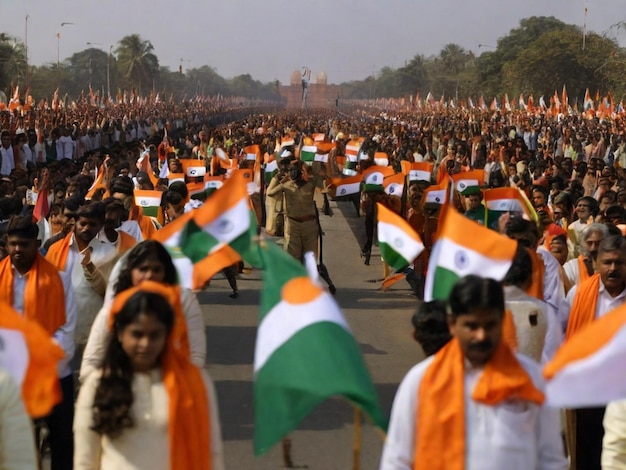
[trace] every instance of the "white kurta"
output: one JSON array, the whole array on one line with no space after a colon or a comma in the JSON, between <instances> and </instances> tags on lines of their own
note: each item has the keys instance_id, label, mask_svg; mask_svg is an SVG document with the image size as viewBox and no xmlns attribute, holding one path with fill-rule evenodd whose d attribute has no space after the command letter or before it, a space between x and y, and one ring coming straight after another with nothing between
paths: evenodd
<instances>
[{"instance_id":1,"label":"white kurta","mask_svg":"<svg viewBox=\"0 0 626 470\"><path fill-rule=\"evenodd\" d=\"M75 470L170 470L170 457L168 423L168 395L162 380L162 373L158 369L146 374L134 373L132 386L134 399L131 410L134 421L134 427L123 430L121 435L114 439L99 434L91 430L93 419L93 400L101 375L99 371L89 376L81 387L76 405L74 424L74 439L75 443L74 466ZM210 422L210 440L211 470L224 470L222 439L215 391L209 376L203 371L209 404Z\"/></svg>"},{"instance_id":2,"label":"white kurta","mask_svg":"<svg viewBox=\"0 0 626 470\"><path fill-rule=\"evenodd\" d=\"M558 410L526 402L506 402L496 406L483 405L472 400L471 395L483 369L473 369L466 363L465 378L465 407L466 429L465 433L466 455L465 470L567 470L568 463L564 456L563 444L561 438ZM411 369L400 384L394 400L389 428L380 466L380 470L413 470L413 462L417 428L415 420L418 403L418 388L425 373L434 358L430 357ZM518 355L518 359L537 387L543 389L543 381L539 366L529 358Z\"/></svg>"}]
</instances>

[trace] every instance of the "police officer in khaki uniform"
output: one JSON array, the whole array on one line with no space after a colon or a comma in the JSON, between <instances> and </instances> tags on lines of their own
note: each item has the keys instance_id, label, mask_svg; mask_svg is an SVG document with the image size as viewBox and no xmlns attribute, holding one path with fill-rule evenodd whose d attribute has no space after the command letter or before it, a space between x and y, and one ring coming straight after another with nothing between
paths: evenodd
<instances>
[{"instance_id":1,"label":"police officer in khaki uniform","mask_svg":"<svg viewBox=\"0 0 626 470\"><path fill-rule=\"evenodd\" d=\"M302 261L306 252L310 251L314 253L317 260L318 250L319 226L317 220L317 209L314 201L315 185L313 181L304 179L301 161L296 160L291 163L287 174L281 179L279 183L267 191L267 197L277 197L284 196L284 210L286 215L284 231L285 239L285 249L295 258Z\"/></svg>"}]
</instances>

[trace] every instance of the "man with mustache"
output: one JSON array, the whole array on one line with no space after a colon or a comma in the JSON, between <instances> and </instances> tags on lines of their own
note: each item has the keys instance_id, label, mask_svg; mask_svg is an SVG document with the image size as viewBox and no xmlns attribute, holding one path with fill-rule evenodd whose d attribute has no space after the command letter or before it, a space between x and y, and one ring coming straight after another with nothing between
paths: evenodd
<instances>
[{"instance_id":1,"label":"man with mustache","mask_svg":"<svg viewBox=\"0 0 626 470\"><path fill-rule=\"evenodd\" d=\"M471 275L459 280L449 295L447 313L448 326L453 338L439 351L412 368L402 381L394 399L390 423L380 466L380 470L407 470L418 469L441 470L464 468L470 470L521 468L565 470L567 465L560 436L558 410L544 407L543 382L539 365L529 358L514 354L502 339L502 326L505 309L504 293L501 283Z\"/></svg>"},{"instance_id":2,"label":"man with mustache","mask_svg":"<svg viewBox=\"0 0 626 470\"><path fill-rule=\"evenodd\" d=\"M571 306L565 337L566 341L590 323L623 304L626 299L626 239L620 236L610 236L603 239L599 245L596 263L597 267L597 273L578 285L573 287L567 295L567 300ZM570 452L572 461L577 465L571 468L590 469L601 469L600 461L604 431L602 423L605 407L571 410L568 414L568 443L571 448Z\"/></svg>"},{"instance_id":3,"label":"man with mustache","mask_svg":"<svg viewBox=\"0 0 626 470\"><path fill-rule=\"evenodd\" d=\"M608 229L606 225L599 223L593 223L586 226L583 230L580 241L581 253L577 258L567 261L563 266L565 273L570 285L576 285L586 280L596 272L596 263L599 245L604 238L608 235Z\"/></svg>"}]
</instances>

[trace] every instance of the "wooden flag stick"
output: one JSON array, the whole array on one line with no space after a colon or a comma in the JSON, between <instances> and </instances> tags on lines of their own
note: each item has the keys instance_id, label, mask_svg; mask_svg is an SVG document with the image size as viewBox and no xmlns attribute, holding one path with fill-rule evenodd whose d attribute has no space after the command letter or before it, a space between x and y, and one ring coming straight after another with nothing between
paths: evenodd
<instances>
[{"instance_id":1,"label":"wooden flag stick","mask_svg":"<svg viewBox=\"0 0 626 470\"><path fill-rule=\"evenodd\" d=\"M291 458L291 441L289 437L282 439L282 445L283 457L284 467L289 468L294 468L292 459Z\"/></svg>"},{"instance_id":2,"label":"wooden flag stick","mask_svg":"<svg viewBox=\"0 0 626 470\"><path fill-rule=\"evenodd\" d=\"M361 413L360 408L354 407L354 432L353 455L353 470L360 470L360 462L361 440Z\"/></svg>"}]
</instances>

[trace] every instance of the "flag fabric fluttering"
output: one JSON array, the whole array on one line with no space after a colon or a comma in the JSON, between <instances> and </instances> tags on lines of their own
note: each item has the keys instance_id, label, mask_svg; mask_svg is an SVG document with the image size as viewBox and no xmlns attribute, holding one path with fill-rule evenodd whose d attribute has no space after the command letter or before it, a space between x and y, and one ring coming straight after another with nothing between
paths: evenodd
<instances>
[{"instance_id":1,"label":"flag fabric fluttering","mask_svg":"<svg viewBox=\"0 0 626 470\"><path fill-rule=\"evenodd\" d=\"M361 191L361 187L362 175L355 175L355 176L344 178L337 178L332 180L332 184L328 188L330 197L334 199L342 197L345 197L357 194Z\"/></svg>"},{"instance_id":2,"label":"flag fabric fluttering","mask_svg":"<svg viewBox=\"0 0 626 470\"><path fill-rule=\"evenodd\" d=\"M383 260L390 266L397 271L401 271L408 267L413 261L424 249L423 241L407 221L381 204L377 202L377 211L378 219L377 230L380 250Z\"/></svg>"},{"instance_id":3,"label":"flag fabric fluttering","mask_svg":"<svg viewBox=\"0 0 626 470\"><path fill-rule=\"evenodd\" d=\"M455 188L459 193L465 196L467 195L479 193L484 183L485 179L484 170L481 169L477 170L471 170L451 175L454 182Z\"/></svg>"},{"instance_id":4,"label":"flag fabric fluttering","mask_svg":"<svg viewBox=\"0 0 626 470\"><path fill-rule=\"evenodd\" d=\"M364 185L363 188L364 192L370 192L383 191L384 187L383 183L385 177L391 176L395 173L392 167L386 167L375 165L368 167L363 173L362 176Z\"/></svg>"},{"instance_id":5,"label":"flag fabric fluttering","mask_svg":"<svg viewBox=\"0 0 626 470\"><path fill-rule=\"evenodd\" d=\"M410 183L415 182L422 182L430 184L431 182L434 165L429 162L410 162L402 159L401 164L402 173L407 175Z\"/></svg>"},{"instance_id":6,"label":"flag fabric fluttering","mask_svg":"<svg viewBox=\"0 0 626 470\"><path fill-rule=\"evenodd\" d=\"M201 288L211 277L222 269L235 263L248 254L252 237L256 230L256 219L249 205L247 184L242 174L236 172L199 208L185 214L155 233L153 238L163 244L170 253L179 274L179 280L182 286L195 289Z\"/></svg>"},{"instance_id":7,"label":"flag fabric fluttering","mask_svg":"<svg viewBox=\"0 0 626 470\"><path fill-rule=\"evenodd\" d=\"M403 173L398 173L384 178L383 182L384 190L386 194L395 196L402 197L404 189L406 177Z\"/></svg>"},{"instance_id":8,"label":"flag fabric fluttering","mask_svg":"<svg viewBox=\"0 0 626 470\"><path fill-rule=\"evenodd\" d=\"M566 341L557 352L553 360L544 367L544 375L546 379L546 401L549 406L567 408L576 408L605 406L612 401L626 399L626 376L618 371L622 371L626 354L626 305L622 305L589 324Z\"/></svg>"},{"instance_id":9,"label":"flag fabric fluttering","mask_svg":"<svg viewBox=\"0 0 626 470\"><path fill-rule=\"evenodd\" d=\"M446 212L438 238L433 248L429 262L425 284L424 301L430 301L436 299L447 299L450 291L457 280L469 274L473 274L498 280L502 280L511 266L517 247L516 241L478 224L462 215L452 208Z\"/></svg>"},{"instance_id":10,"label":"flag fabric fluttering","mask_svg":"<svg viewBox=\"0 0 626 470\"><path fill-rule=\"evenodd\" d=\"M306 268L272 242L265 242L258 247L261 268L263 272L263 286L260 303L260 316L254 358L254 399L255 407L254 448L256 456L265 453L298 425L315 407L328 398L339 395L345 398L368 414L375 425L386 430L386 421L380 409L376 392L356 341L334 299L308 276Z\"/></svg>"},{"instance_id":11,"label":"flag fabric fluttering","mask_svg":"<svg viewBox=\"0 0 626 470\"><path fill-rule=\"evenodd\" d=\"M22 397L26 410L31 418L38 418L48 415L54 406L60 402L62 397L57 370L58 361L64 357L63 351L42 327L37 322L26 319L5 302L0 302L0 342L3 347L0 356L0 366L7 371L22 392Z\"/></svg>"},{"instance_id":12,"label":"flag fabric fluttering","mask_svg":"<svg viewBox=\"0 0 626 470\"><path fill-rule=\"evenodd\" d=\"M161 204L162 192L157 190L141 190L135 189L134 194L135 204L141 208L143 215L151 217L155 217L158 215L158 211Z\"/></svg>"},{"instance_id":13,"label":"flag fabric fluttering","mask_svg":"<svg viewBox=\"0 0 626 470\"><path fill-rule=\"evenodd\" d=\"M538 220L538 216L534 208L526 196L519 188L504 187L488 189L484 193L484 203L488 210L502 212L515 212L522 213L525 219L536 221Z\"/></svg>"},{"instance_id":14,"label":"flag fabric fluttering","mask_svg":"<svg viewBox=\"0 0 626 470\"><path fill-rule=\"evenodd\" d=\"M300 159L305 162L309 164L313 162L317 153L317 146L313 145L305 145L301 148L300 155Z\"/></svg>"}]
</instances>

